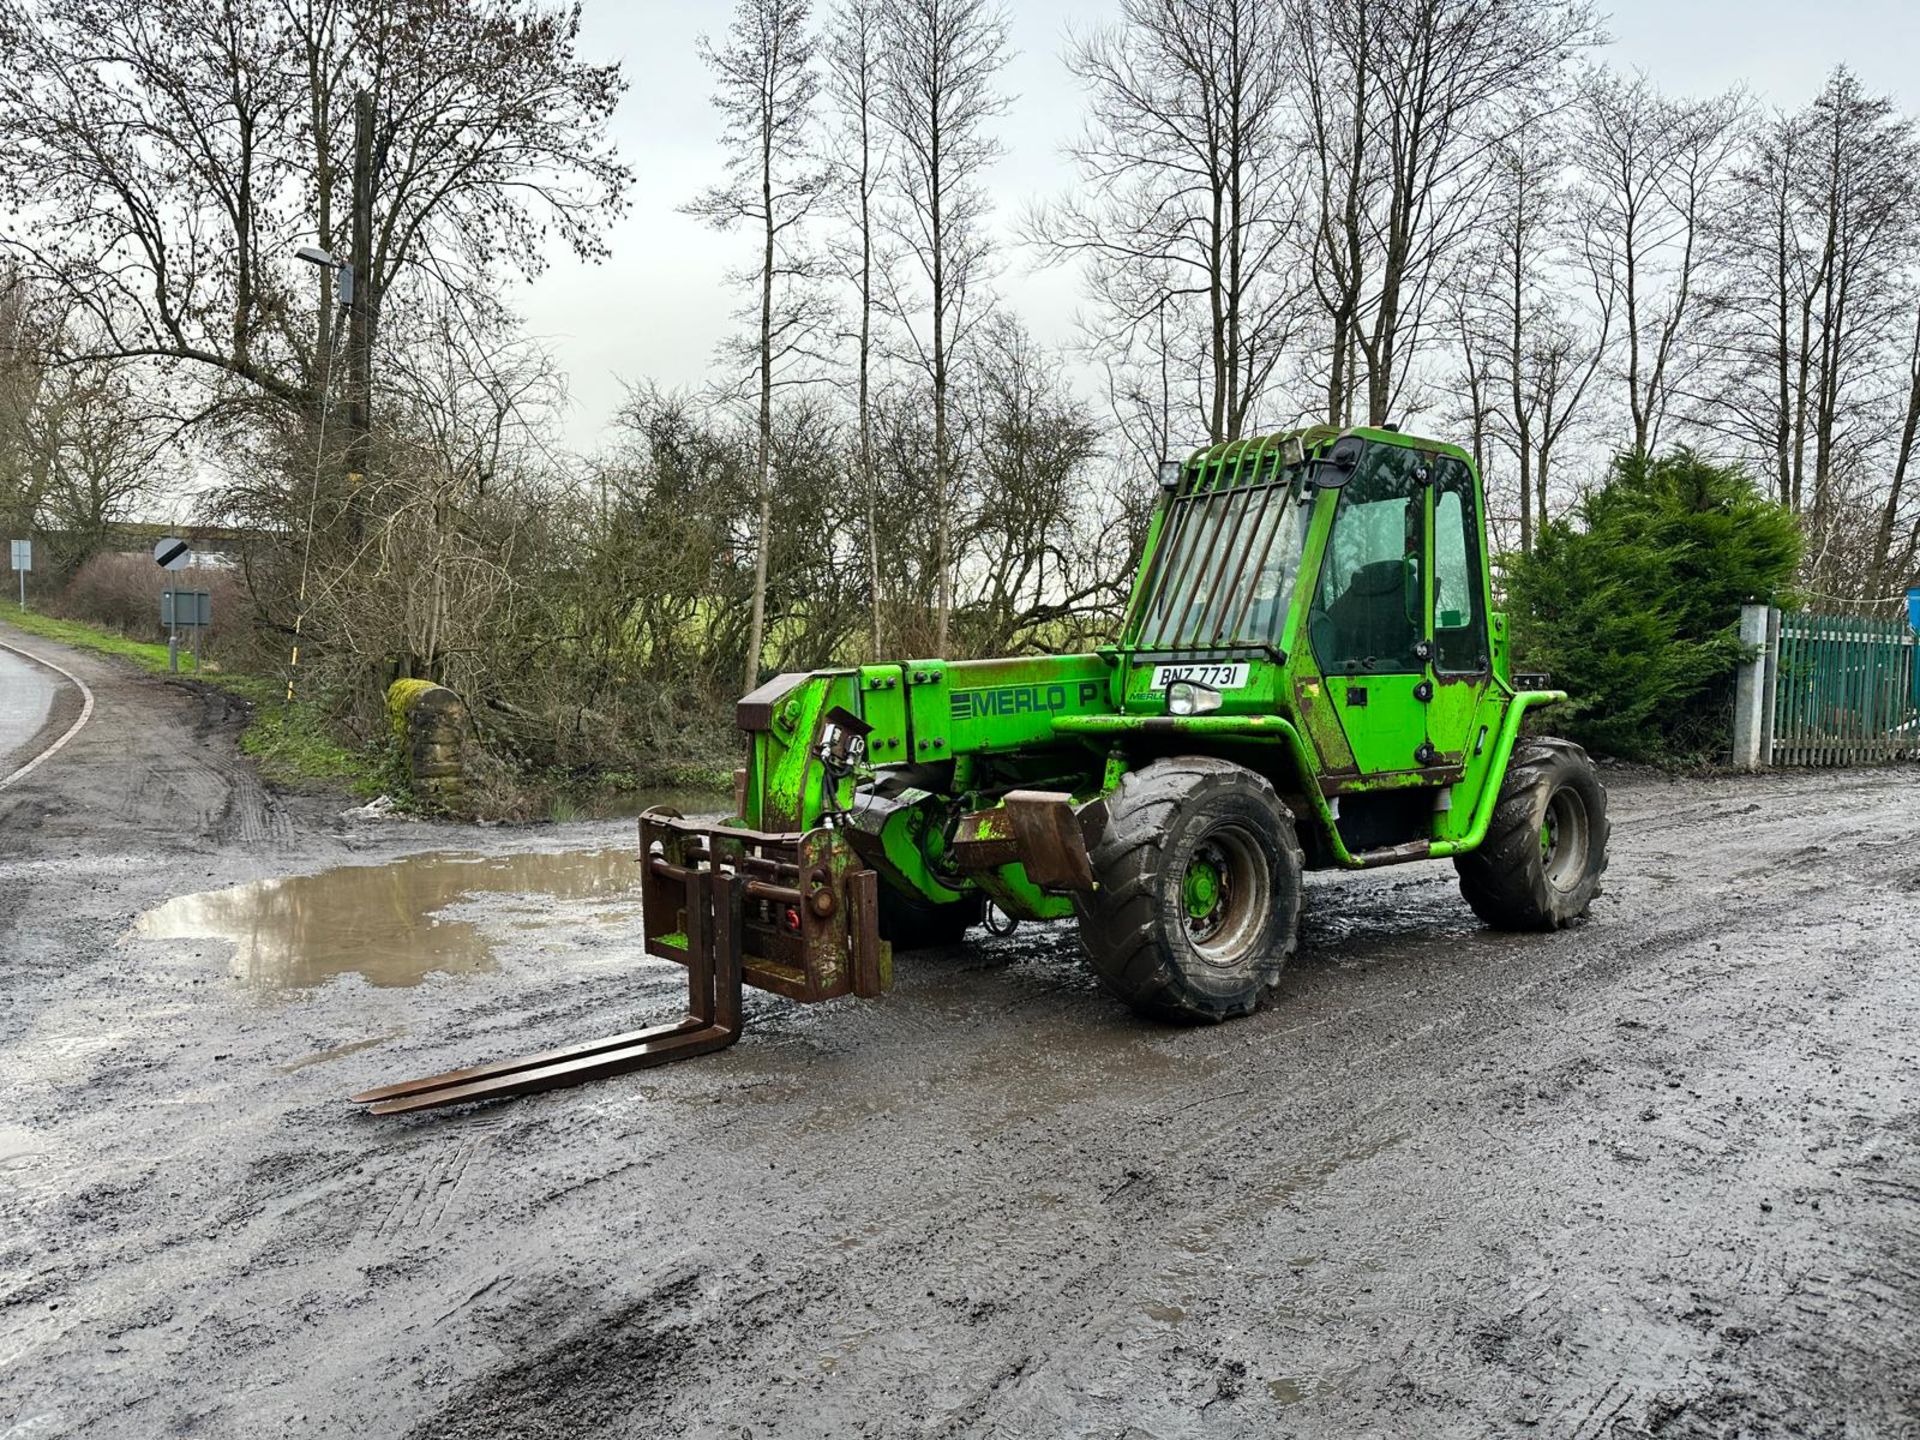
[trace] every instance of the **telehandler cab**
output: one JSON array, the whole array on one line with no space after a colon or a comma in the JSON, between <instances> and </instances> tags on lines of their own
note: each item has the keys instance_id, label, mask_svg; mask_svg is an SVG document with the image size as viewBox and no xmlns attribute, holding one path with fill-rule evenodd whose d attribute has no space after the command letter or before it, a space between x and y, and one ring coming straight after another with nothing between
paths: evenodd
<instances>
[{"instance_id":1,"label":"telehandler cab","mask_svg":"<svg viewBox=\"0 0 1920 1440\"><path fill-rule=\"evenodd\" d=\"M1465 452L1386 429L1322 427L1218 445L1162 467L1162 489L1118 640L1087 655L889 662L777 677L740 701L736 721L749 739L732 819L705 822L656 808L638 822L645 951L688 966L692 999L686 1020L567 1049L369 1091L353 1098L385 1114L560 1086L717 1049L739 1038L743 982L804 1002L884 992L896 952L957 942L990 903L1016 920L1076 919L1089 965L1110 991L1147 1016L1208 1023L1251 1012L1295 949L1304 871L1452 857L1466 902L1491 926L1549 931L1585 914L1607 862L1606 794L1587 755L1568 741L1520 735L1526 712L1566 696L1510 673L1504 615L1492 611L1482 488Z\"/></svg>"}]
</instances>

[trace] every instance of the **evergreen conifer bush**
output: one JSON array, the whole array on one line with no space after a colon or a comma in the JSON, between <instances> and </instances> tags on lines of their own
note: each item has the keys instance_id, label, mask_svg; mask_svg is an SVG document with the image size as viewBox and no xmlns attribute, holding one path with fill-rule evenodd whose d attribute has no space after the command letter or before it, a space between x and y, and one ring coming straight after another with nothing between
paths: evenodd
<instances>
[{"instance_id":1,"label":"evergreen conifer bush","mask_svg":"<svg viewBox=\"0 0 1920 1440\"><path fill-rule=\"evenodd\" d=\"M1552 712L1556 729L1599 753L1658 763L1698 763L1716 758L1728 744L1731 688L1745 649L1737 636L1740 605L1750 599L1773 599L1793 580L1802 541L1792 513L1765 498L1746 471L1681 448L1660 456L1629 453L1614 461L1605 483L1566 517L1546 525L1533 552L1508 558L1508 601L1520 666L1552 673L1554 686L1571 691L1571 701Z\"/></svg>"}]
</instances>

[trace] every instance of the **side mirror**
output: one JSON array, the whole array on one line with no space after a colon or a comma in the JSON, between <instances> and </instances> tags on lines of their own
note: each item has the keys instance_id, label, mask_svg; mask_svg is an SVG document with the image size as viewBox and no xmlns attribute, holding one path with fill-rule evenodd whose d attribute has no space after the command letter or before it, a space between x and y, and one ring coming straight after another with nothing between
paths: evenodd
<instances>
[{"instance_id":1,"label":"side mirror","mask_svg":"<svg viewBox=\"0 0 1920 1440\"><path fill-rule=\"evenodd\" d=\"M1320 489L1338 489L1345 485L1352 477L1364 452L1366 442L1358 436L1343 435L1335 442L1327 456L1315 463L1313 475L1314 485Z\"/></svg>"}]
</instances>

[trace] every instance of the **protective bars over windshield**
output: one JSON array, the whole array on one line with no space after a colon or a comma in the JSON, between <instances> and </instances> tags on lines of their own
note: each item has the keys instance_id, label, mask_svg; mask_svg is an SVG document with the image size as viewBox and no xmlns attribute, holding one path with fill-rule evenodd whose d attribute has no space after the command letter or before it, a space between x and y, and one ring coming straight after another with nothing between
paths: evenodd
<instances>
[{"instance_id":1,"label":"protective bars over windshield","mask_svg":"<svg viewBox=\"0 0 1920 1440\"><path fill-rule=\"evenodd\" d=\"M1247 648L1276 650L1298 572L1305 533L1306 507L1299 503L1305 479L1304 464L1285 465L1284 436L1220 447L1188 465L1162 519L1159 542L1124 632L1126 645L1149 652Z\"/></svg>"}]
</instances>

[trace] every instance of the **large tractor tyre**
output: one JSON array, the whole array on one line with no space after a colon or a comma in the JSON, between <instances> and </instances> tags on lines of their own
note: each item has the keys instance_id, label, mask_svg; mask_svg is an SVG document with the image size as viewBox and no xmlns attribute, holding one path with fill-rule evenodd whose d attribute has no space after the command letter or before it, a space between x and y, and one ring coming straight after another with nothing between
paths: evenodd
<instances>
[{"instance_id":1,"label":"large tractor tyre","mask_svg":"<svg viewBox=\"0 0 1920 1440\"><path fill-rule=\"evenodd\" d=\"M983 921L985 913L982 897L974 895L950 903L936 903L897 891L883 882L880 887L878 926L882 938L890 942L897 953L956 946L962 943L967 929Z\"/></svg>"},{"instance_id":2,"label":"large tractor tyre","mask_svg":"<svg viewBox=\"0 0 1920 1440\"><path fill-rule=\"evenodd\" d=\"M1584 749L1564 739L1543 737L1522 742L1513 752L1485 840L1476 850L1455 858L1461 892L1475 913L1491 927L1518 931L1558 930L1586 913L1608 863L1607 793Z\"/></svg>"},{"instance_id":3,"label":"large tractor tyre","mask_svg":"<svg viewBox=\"0 0 1920 1440\"><path fill-rule=\"evenodd\" d=\"M1108 822L1090 854L1098 890L1075 895L1080 934L1089 963L1106 987L1141 1014L1177 1023L1214 1023L1252 1012L1296 948L1304 865L1293 816L1266 779L1239 765L1209 757L1175 757L1155 762L1124 777L1108 799Z\"/></svg>"}]
</instances>

